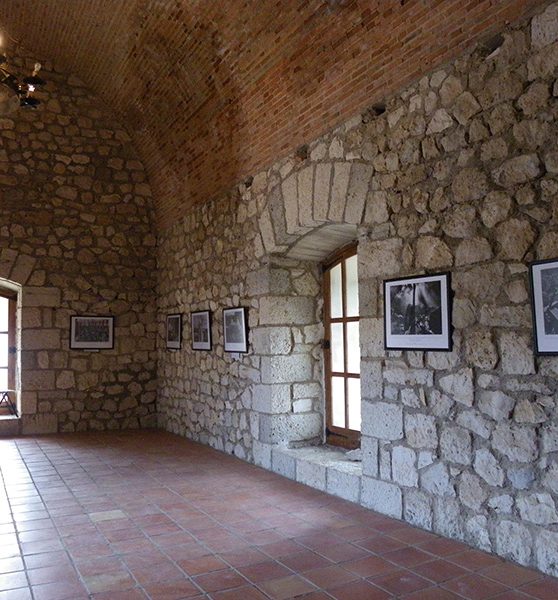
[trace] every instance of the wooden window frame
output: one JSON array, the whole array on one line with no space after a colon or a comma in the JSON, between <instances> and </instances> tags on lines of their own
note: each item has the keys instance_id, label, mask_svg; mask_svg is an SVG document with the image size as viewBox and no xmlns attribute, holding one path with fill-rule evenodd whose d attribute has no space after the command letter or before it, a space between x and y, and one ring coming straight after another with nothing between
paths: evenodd
<instances>
[{"instance_id":1,"label":"wooden window frame","mask_svg":"<svg viewBox=\"0 0 558 600\"><path fill-rule=\"evenodd\" d=\"M16 362L17 352L16 339L17 317L17 293L4 289L0 289L0 297L4 298L8 300L8 332L0 332L1 333L8 333L8 361L7 370L8 374L7 381L9 390L15 390L16 382Z\"/></svg>"},{"instance_id":2,"label":"wooden window frame","mask_svg":"<svg viewBox=\"0 0 558 600\"><path fill-rule=\"evenodd\" d=\"M347 329L344 325L344 372L333 372L331 366L331 349L330 332L332 323L339 323L360 322L360 316L352 317L346 317L346 278L345 265L341 267L342 279L342 297L343 317L331 318L330 313L331 304L330 289L330 273L333 268L347 259L357 254L357 243L352 243L337 251L325 261L322 267L323 277L324 311L323 309L325 335L323 347L324 351L326 413L326 443L349 449L354 449L360 446L361 432L347 428L342 428L332 425L332 387L331 380L332 376L343 376L345 386L345 422L347 426L348 412L348 380L352 378L360 380L361 376L347 372Z\"/></svg>"}]
</instances>

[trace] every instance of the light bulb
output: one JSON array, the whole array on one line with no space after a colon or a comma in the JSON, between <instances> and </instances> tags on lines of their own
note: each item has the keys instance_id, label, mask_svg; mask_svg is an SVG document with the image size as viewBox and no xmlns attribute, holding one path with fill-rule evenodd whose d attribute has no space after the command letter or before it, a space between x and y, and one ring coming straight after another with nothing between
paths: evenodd
<instances>
[{"instance_id":1,"label":"light bulb","mask_svg":"<svg viewBox=\"0 0 558 600\"><path fill-rule=\"evenodd\" d=\"M36 74L40 71L42 67L41 63L37 62L36 62L34 66L34 74Z\"/></svg>"},{"instance_id":2,"label":"light bulb","mask_svg":"<svg viewBox=\"0 0 558 600\"><path fill-rule=\"evenodd\" d=\"M30 84L28 86L28 91L29 93L33 93L35 90L35 86Z\"/></svg>"}]
</instances>

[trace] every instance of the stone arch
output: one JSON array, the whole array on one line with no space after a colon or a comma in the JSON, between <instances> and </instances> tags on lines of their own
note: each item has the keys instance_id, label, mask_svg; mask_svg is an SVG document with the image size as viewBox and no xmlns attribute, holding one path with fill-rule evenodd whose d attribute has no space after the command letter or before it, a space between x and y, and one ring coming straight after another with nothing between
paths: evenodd
<instances>
[{"instance_id":1,"label":"stone arch","mask_svg":"<svg viewBox=\"0 0 558 600\"><path fill-rule=\"evenodd\" d=\"M254 393L260 412L259 440L254 444L254 459L261 464L266 464L274 446L290 446L323 441L325 432L322 352L321 343L323 335L321 279L320 263L337 249L367 234L370 228L365 222L375 220L368 211L370 203L379 200L371 189L374 167L369 161L345 159L322 161L311 156L307 160L285 166L291 169L283 178L279 167L279 181L268 174L270 182L259 218L259 227L263 245L267 286L259 301L259 323L253 333L256 353L260 353L262 368L262 383ZM297 287L296 277L300 274L315 281L314 292Z\"/></svg>"}]
</instances>

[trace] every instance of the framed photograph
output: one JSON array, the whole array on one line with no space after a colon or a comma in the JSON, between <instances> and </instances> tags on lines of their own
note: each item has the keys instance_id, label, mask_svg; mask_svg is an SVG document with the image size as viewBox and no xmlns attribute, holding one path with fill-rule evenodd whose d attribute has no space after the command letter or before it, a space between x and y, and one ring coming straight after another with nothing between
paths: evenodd
<instances>
[{"instance_id":1,"label":"framed photograph","mask_svg":"<svg viewBox=\"0 0 558 600\"><path fill-rule=\"evenodd\" d=\"M223 309L224 344L224 350L227 352L238 352L243 353L247 352L248 346L247 309L242 307L237 308Z\"/></svg>"},{"instance_id":2,"label":"framed photograph","mask_svg":"<svg viewBox=\"0 0 558 600\"><path fill-rule=\"evenodd\" d=\"M420 350L451 351L452 340L451 331L451 289L449 273L436 274L384 281L384 325L386 350Z\"/></svg>"},{"instance_id":3,"label":"framed photograph","mask_svg":"<svg viewBox=\"0 0 558 600\"><path fill-rule=\"evenodd\" d=\"M111 349L114 347L114 316L87 316L75 315L71 316L70 327L70 349L86 349L90 350Z\"/></svg>"},{"instance_id":4,"label":"framed photograph","mask_svg":"<svg viewBox=\"0 0 558 600\"><path fill-rule=\"evenodd\" d=\"M212 345L211 332L211 320L210 311L207 310L203 311L191 312L191 324L192 346L192 350L211 350Z\"/></svg>"},{"instance_id":5,"label":"framed photograph","mask_svg":"<svg viewBox=\"0 0 558 600\"><path fill-rule=\"evenodd\" d=\"M537 261L530 264L531 295L534 331L535 353L541 355L558 355L558 259Z\"/></svg>"},{"instance_id":6,"label":"framed photograph","mask_svg":"<svg viewBox=\"0 0 558 600\"><path fill-rule=\"evenodd\" d=\"M182 314L171 314L167 315L166 330L166 345L167 349L181 349L182 325Z\"/></svg>"}]
</instances>

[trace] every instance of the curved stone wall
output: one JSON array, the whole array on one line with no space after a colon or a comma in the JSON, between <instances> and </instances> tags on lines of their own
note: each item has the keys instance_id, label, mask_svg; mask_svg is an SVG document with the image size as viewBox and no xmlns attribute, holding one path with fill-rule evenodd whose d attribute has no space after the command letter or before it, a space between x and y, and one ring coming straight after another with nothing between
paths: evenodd
<instances>
[{"instance_id":1,"label":"curved stone wall","mask_svg":"<svg viewBox=\"0 0 558 600\"><path fill-rule=\"evenodd\" d=\"M22 284L22 419L24 432L43 432L132 427L155 424L155 268L152 197L143 167L128 136L108 111L80 81L47 65L42 73L48 84L39 96L44 103L35 111L20 111L0 119L0 277ZM95 353L69 350L69 323L72 314L111 314L116 317L115 348ZM30 72L33 62L29 57L14 58L14 64L24 72Z\"/></svg>"}]
</instances>

